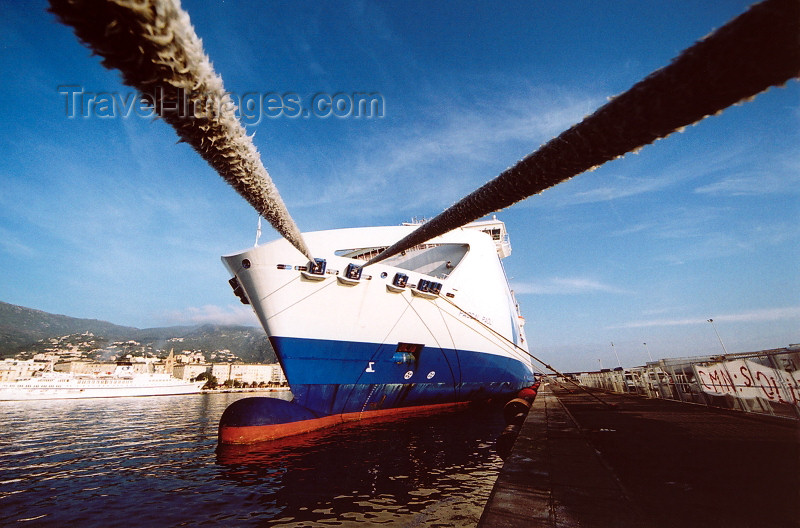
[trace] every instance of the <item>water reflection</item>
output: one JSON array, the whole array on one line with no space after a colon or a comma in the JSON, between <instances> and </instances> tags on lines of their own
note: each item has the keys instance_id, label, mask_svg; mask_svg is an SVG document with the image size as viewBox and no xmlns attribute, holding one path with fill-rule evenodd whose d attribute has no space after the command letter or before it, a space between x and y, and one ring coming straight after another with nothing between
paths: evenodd
<instances>
[{"instance_id":1,"label":"water reflection","mask_svg":"<svg viewBox=\"0 0 800 528\"><path fill-rule=\"evenodd\" d=\"M258 495L272 520L267 524L304 525L344 520L358 524L383 522L449 526L475 526L501 465L493 451L493 443L502 425L497 408L474 407L430 416L409 418L396 421L353 423L251 447L220 446L216 460L225 468L218 476Z\"/></svg>"},{"instance_id":2,"label":"water reflection","mask_svg":"<svg viewBox=\"0 0 800 528\"><path fill-rule=\"evenodd\" d=\"M493 451L493 443L502 425L497 408L473 407L431 416L408 418L399 421L372 423L356 423L251 447L222 446L218 451L218 462L226 468L219 476L260 495L274 522L291 526L347 520L354 523L377 523L382 522L450 526L475 526L497 474L500 463Z\"/></svg>"},{"instance_id":3,"label":"water reflection","mask_svg":"<svg viewBox=\"0 0 800 528\"><path fill-rule=\"evenodd\" d=\"M0 526L181 526L205 524L221 526L340 525L389 523L394 526L475 526L502 463L493 451L493 442L503 427L500 409L479 407L392 422L354 423L247 448L217 449L217 423L225 407L245 394L208 394L170 397L0 403Z\"/></svg>"}]
</instances>

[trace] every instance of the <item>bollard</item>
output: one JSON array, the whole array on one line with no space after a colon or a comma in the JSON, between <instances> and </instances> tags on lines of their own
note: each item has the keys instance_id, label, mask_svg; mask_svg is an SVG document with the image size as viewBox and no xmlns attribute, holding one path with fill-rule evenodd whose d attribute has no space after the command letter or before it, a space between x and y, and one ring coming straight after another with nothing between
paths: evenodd
<instances>
[{"instance_id":1,"label":"bollard","mask_svg":"<svg viewBox=\"0 0 800 528\"><path fill-rule=\"evenodd\" d=\"M499 456L504 460L510 455L517 437L521 428L519 425L508 425L499 436L496 442L495 449Z\"/></svg>"},{"instance_id":2,"label":"bollard","mask_svg":"<svg viewBox=\"0 0 800 528\"><path fill-rule=\"evenodd\" d=\"M516 415L521 413L527 415L531 405L531 403L522 398L516 398L509 401L504 407L503 414L506 424L511 424Z\"/></svg>"},{"instance_id":3,"label":"bollard","mask_svg":"<svg viewBox=\"0 0 800 528\"><path fill-rule=\"evenodd\" d=\"M508 422L508 425L517 425L521 426L524 422L526 417L526 413L521 412L517 414Z\"/></svg>"},{"instance_id":4,"label":"bollard","mask_svg":"<svg viewBox=\"0 0 800 528\"><path fill-rule=\"evenodd\" d=\"M531 387L527 387L519 391L516 397L524 399L530 403L534 403L533 402L537 394L537 390Z\"/></svg>"}]
</instances>

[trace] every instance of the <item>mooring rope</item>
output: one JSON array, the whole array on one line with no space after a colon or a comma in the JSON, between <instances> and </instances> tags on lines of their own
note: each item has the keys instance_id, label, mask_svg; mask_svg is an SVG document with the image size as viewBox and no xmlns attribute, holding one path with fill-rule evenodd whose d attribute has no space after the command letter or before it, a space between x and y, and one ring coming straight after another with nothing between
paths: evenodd
<instances>
[{"instance_id":1,"label":"mooring rope","mask_svg":"<svg viewBox=\"0 0 800 528\"><path fill-rule=\"evenodd\" d=\"M757 5L684 51L669 65L655 72L528 156L370 260L365 265L373 264L519 201L661 138L774 86L783 84L800 74L800 0L768 0Z\"/></svg>"},{"instance_id":2,"label":"mooring rope","mask_svg":"<svg viewBox=\"0 0 800 528\"><path fill-rule=\"evenodd\" d=\"M236 116L236 106L224 88L222 79L216 74L190 21L189 16L181 7L179 0L50 0L51 10L64 24L72 26L77 37L96 54L102 57L105 68L120 70L125 84L137 89L141 96L152 102L157 114L173 127L182 141L190 145L283 236L308 258L312 256L261 160L257 149Z\"/></svg>"}]
</instances>

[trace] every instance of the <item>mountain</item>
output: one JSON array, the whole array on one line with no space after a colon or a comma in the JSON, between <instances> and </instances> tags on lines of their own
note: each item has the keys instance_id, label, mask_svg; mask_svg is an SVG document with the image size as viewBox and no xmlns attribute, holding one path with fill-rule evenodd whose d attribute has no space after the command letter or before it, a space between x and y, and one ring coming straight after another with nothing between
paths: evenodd
<instances>
[{"instance_id":1,"label":"mountain","mask_svg":"<svg viewBox=\"0 0 800 528\"><path fill-rule=\"evenodd\" d=\"M32 351L43 350L53 339L75 334L69 342L73 344L80 340L80 334L92 333L91 342L99 344L126 341L135 341L145 347L155 350L200 350L208 359L216 351L229 350L231 354L246 362L272 363L277 361L275 354L262 328L245 326L219 325L180 326L142 329L117 325L104 321L92 319L83 319L49 313L16 305L0 302L0 358L10 357L22 351Z\"/></svg>"},{"instance_id":2,"label":"mountain","mask_svg":"<svg viewBox=\"0 0 800 528\"><path fill-rule=\"evenodd\" d=\"M277 359L265 333L260 327L204 324L199 326L189 327L169 327L138 330L133 339L143 344L151 344L154 348L166 350L171 348L177 350L201 350L205 352L211 352L219 350L229 350L242 361L254 363L276 363Z\"/></svg>"},{"instance_id":3,"label":"mountain","mask_svg":"<svg viewBox=\"0 0 800 528\"><path fill-rule=\"evenodd\" d=\"M76 333L89 332L112 339L119 339L139 330L132 327L119 326L105 321L90 319L82 319L49 313L2 302L0 302L0 356L5 357L8 350L30 344L42 339Z\"/></svg>"}]
</instances>

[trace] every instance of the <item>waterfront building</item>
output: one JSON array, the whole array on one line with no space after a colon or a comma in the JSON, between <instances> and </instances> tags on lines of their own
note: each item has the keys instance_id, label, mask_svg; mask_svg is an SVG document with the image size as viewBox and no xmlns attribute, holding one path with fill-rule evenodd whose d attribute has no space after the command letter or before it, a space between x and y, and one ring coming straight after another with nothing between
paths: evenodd
<instances>
[{"instance_id":1,"label":"waterfront building","mask_svg":"<svg viewBox=\"0 0 800 528\"><path fill-rule=\"evenodd\" d=\"M221 384L228 380L236 381L249 384L254 382L270 384L281 385L286 383L286 379L279 364L252 364L230 363L218 363L212 365L211 373L218 381Z\"/></svg>"},{"instance_id":2,"label":"waterfront building","mask_svg":"<svg viewBox=\"0 0 800 528\"><path fill-rule=\"evenodd\" d=\"M10 358L0 361L0 382L16 381L20 379L28 379L32 377L35 372L43 368L47 365L33 360L21 360Z\"/></svg>"},{"instance_id":3,"label":"waterfront building","mask_svg":"<svg viewBox=\"0 0 800 528\"><path fill-rule=\"evenodd\" d=\"M236 381L244 384L261 383L273 385L287 385L287 380L279 364L254 364L232 363L185 363L174 365L172 372L173 377L188 380L193 379L205 372L216 378L219 384L224 384L227 380Z\"/></svg>"},{"instance_id":4,"label":"waterfront building","mask_svg":"<svg viewBox=\"0 0 800 528\"><path fill-rule=\"evenodd\" d=\"M53 368L55 371L75 374L94 375L110 375L116 370L116 362L110 362L76 361L69 361L67 362L57 363Z\"/></svg>"},{"instance_id":5,"label":"waterfront building","mask_svg":"<svg viewBox=\"0 0 800 528\"><path fill-rule=\"evenodd\" d=\"M202 373L211 371L211 365L204 363L179 363L174 366L172 372L173 377L185 380L195 379Z\"/></svg>"},{"instance_id":6,"label":"waterfront building","mask_svg":"<svg viewBox=\"0 0 800 528\"><path fill-rule=\"evenodd\" d=\"M194 351L184 350L179 353L174 355L175 361L179 364L183 363L186 364L206 364L206 361L203 352L199 351Z\"/></svg>"}]
</instances>

